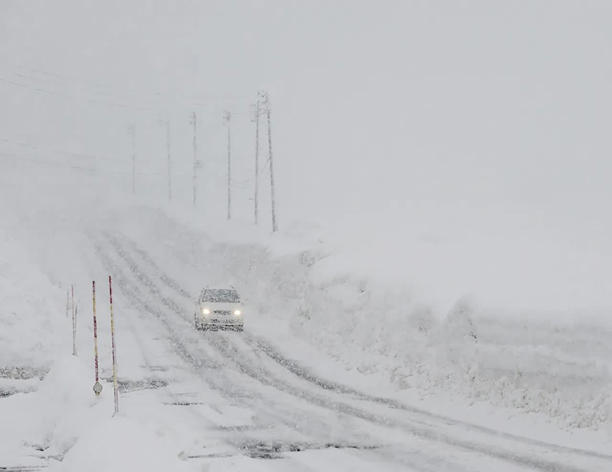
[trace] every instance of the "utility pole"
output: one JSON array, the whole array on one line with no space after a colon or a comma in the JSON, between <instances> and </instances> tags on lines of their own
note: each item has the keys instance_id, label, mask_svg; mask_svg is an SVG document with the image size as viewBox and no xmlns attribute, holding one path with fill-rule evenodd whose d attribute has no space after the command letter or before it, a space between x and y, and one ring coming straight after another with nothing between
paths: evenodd
<instances>
[{"instance_id":1,"label":"utility pole","mask_svg":"<svg viewBox=\"0 0 612 472\"><path fill-rule=\"evenodd\" d=\"M269 163L270 180L271 200L272 227L272 231L276 232L278 229L276 217L275 186L274 181L273 158L271 132L271 108L269 98L267 92L261 92L262 102L265 111L267 122L267 128Z\"/></svg>"},{"instance_id":2,"label":"utility pole","mask_svg":"<svg viewBox=\"0 0 612 472\"><path fill-rule=\"evenodd\" d=\"M229 111L225 111L223 116L225 124L227 128L227 219L230 220L231 218L231 114Z\"/></svg>"},{"instance_id":3,"label":"utility pole","mask_svg":"<svg viewBox=\"0 0 612 472\"><path fill-rule=\"evenodd\" d=\"M255 123L255 150L254 183L254 222L256 226L258 223L258 203L259 181L259 135L260 101L260 96L261 92L258 92L257 99L254 108L254 114L253 119Z\"/></svg>"},{"instance_id":4,"label":"utility pole","mask_svg":"<svg viewBox=\"0 0 612 472\"><path fill-rule=\"evenodd\" d=\"M73 350L72 355L75 356L77 355L76 340L77 316L78 305L75 305L74 294L74 285L71 285L71 301L72 323L73 345Z\"/></svg>"},{"instance_id":5,"label":"utility pole","mask_svg":"<svg viewBox=\"0 0 612 472\"><path fill-rule=\"evenodd\" d=\"M168 197L168 201L172 201L172 191L171 168L171 152L170 129L170 120L168 119L165 124L166 124L166 130L167 152L167 175Z\"/></svg>"},{"instance_id":6,"label":"utility pole","mask_svg":"<svg viewBox=\"0 0 612 472\"><path fill-rule=\"evenodd\" d=\"M131 139L132 153L132 194L135 194L136 186L136 155L135 132L135 125L130 125L128 129L129 134Z\"/></svg>"},{"instance_id":7,"label":"utility pole","mask_svg":"<svg viewBox=\"0 0 612 472\"><path fill-rule=\"evenodd\" d=\"M191 123L193 126L193 187L193 206L196 207L196 200L197 178L197 142L196 138L197 134L197 117L196 112L192 112L192 116Z\"/></svg>"}]
</instances>

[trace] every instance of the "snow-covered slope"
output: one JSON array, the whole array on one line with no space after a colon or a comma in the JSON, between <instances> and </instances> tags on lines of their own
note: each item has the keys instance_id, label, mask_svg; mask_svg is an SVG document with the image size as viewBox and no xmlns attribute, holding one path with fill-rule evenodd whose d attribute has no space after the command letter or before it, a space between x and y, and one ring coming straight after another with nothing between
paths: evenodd
<instances>
[{"instance_id":1,"label":"snow-covered slope","mask_svg":"<svg viewBox=\"0 0 612 472\"><path fill-rule=\"evenodd\" d=\"M288 350L296 338L323 351L347 369L374 375L401 391L409 391L421 397L443 392L459 399L467 399L548 416L562 426L596 428L610 426L612 419L610 390L612 349L607 341L612 333L612 328L600 318L583 319L561 316L555 319L539 313L498 313L481 308L469 299L459 299L448 312L438 312L401 283L352 273L343 253L339 257L324 243L283 237L265 238L240 224L222 226L210 229L168 216L161 211L142 208L137 224L133 219L123 227L132 244L136 242L153 254L165 254L164 269L186 283L193 295L203 286L232 283L238 287L254 312L249 328L263 335L274 333L273 339ZM287 331L276 333L280 325ZM148 239L152 232L158 237Z\"/></svg>"}]
</instances>

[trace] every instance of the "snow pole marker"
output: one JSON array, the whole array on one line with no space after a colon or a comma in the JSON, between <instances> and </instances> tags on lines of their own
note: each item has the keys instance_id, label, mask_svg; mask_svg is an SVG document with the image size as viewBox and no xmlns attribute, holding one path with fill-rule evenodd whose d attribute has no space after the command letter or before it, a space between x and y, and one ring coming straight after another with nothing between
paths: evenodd
<instances>
[{"instance_id":1,"label":"snow pole marker","mask_svg":"<svg viewBox=\"0 0 612 472\"><path fill-rule=\"evenodd\" d=\"M70 290L71 289L67 288L66 306L66 318L68 318L70 309Z\"/></svg>"},{"instance_id":2,"label":"snow pole marker","mask_svg":"<svg viewBox=\"0 0 612 472\"><path fill-rule=\"evenodd\" d=\"M93 388L94 393L99 396L102 390L102 386L99 381L99 373L98 352L97 329L96 306L96 302L95 281L92 281L92 291L93 313L93 324L94 346L94 358L95 378L95 382Z\"/></svg>"},{"instance_id":3,"label":"snow pole marker","mask_svg":"<svg viewBox=\"0 0 612 472\"><path fill-rule=\"evenodd\" d=\"M112 280L110 274L108 278L109 282L110 311L111 329L112 358L113 383L114 393L114 414L117 414L119 410L118 407L118 394L117 373L116 354L115 341L114 324L114 320L112 298Z\"/></svg>"}]
</instances>

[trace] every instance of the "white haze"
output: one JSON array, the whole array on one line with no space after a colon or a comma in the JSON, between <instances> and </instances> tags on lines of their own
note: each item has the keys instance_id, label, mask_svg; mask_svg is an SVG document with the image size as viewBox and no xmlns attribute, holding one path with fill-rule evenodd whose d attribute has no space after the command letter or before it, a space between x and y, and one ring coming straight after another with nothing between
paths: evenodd
<instances>
[{"instance_id":1,"label":"white haze","mask_svg":"<svg viewBox=\"0 0 612 472\"><path fill-rule=\"evenodd\" d=\"M165 202L165 136L161 120L171 119L175 205L191 205L191 149L190 112L198 111L203 215L223 216L224 138L221 114L226 108L234 113L235 217L246 221L251 218L253 131L248 108L259 88L270 91L281 229L298 229L314 223L317 234L343 248L347 266L410 286L419 296L447 306L468 293L494 308L582 312L609 308L612 283L609 210L611 169L609 127L612 73L609 2L549 1L533 2L307 1L176 2L4 1L0 4L0 151L5 162L28 157L35 166L47 161L95 168L112 193L130 189L130 147L126 126L136 125L139 173L137 183L139 194L153 202ZM261 209L268 218L267 192Z\"/></svg>"}]
</instances>

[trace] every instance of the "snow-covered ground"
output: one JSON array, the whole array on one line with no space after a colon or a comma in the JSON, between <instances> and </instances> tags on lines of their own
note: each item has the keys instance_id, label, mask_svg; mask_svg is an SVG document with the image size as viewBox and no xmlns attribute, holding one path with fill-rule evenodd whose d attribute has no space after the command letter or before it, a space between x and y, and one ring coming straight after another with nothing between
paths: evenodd
<instances>
[{"instance_id":1,"label":"snow-covered ground","mask_svg":"<svg viewBox=\"0 0 612 472\"><path fill-rule=\"evenodd\" d=\"M232 470L601 471L612 471L612 225L610 220L612 145L606 113L611 103L612 2L501 2L311 1L101 2L0 1L0 471ZM202 333L193 329L194 300L203 286L236 286L245 302L244 333ZM119 413L113 414L108 275L113 276L118 360ZM92 281L96 281L102 396L94 397ZM73 356L72 286L78 315ZM277 210L281 231L269 233L273 208Z\"/></svg>"},{"instance_id":2,"label":"snow-covered ground","mask_svg":"<svg viewBox=\"0 0 612 472\"><path fill-rule=\"evenodd\" d=\"M309 230L272 236L242 223L203 222L195 212L155 205L111 192L103 199L105 183L69 170L5 166L2 171L0 290L0 393L0 466L26 471L48 466L49 470L387 470L448 471L504 470L606 471L612 469L612 424L610 327L602 317L580 318L565 315L557 320L525 313L499 313L461 297L446 311L413 289L411 282L358 269L369 256ZM236 285L247 306L245 333L197 333L192 326L193 302L202 286ZM113 418L107 278L113 274L119 367L120 413ZM94 398L91 281L97 280L101 375L105 389L100 398ZM72 357L71 322L65 311L68 285L74 284L78 306L78 356Z\"/></svg>"}]
</instances>

